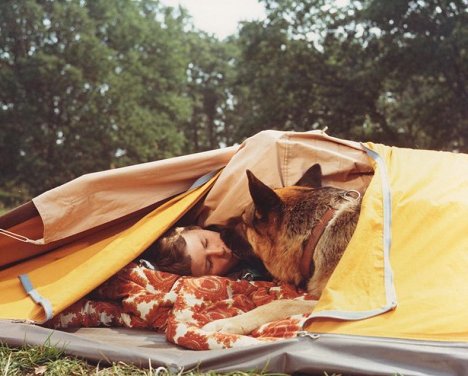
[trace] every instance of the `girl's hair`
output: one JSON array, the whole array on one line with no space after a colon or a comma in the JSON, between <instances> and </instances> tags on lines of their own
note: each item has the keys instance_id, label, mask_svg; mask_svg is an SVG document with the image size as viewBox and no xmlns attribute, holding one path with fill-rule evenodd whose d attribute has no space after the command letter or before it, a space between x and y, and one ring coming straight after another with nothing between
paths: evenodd
<instances>
[{"instance_id":1,"label":"girl's hair","mask_svg":"<svg viewBox=\"0 0 468 376\"><path fill-rule=\"evenodd\" d=\"M188 230L199 229L202 227L196 226L187 226L185 227L176 227L169 230L154 243L145 252L145 256L156 265L157 269L166 272L182 275L191 275L191 257L186 254L186 242L182 234Z\"/></svg>"}]
</instances>

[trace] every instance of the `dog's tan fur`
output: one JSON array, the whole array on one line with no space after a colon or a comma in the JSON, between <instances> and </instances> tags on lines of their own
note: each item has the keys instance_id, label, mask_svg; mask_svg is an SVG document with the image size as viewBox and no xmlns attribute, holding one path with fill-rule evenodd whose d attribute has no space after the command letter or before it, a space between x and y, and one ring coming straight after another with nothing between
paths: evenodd
<instances>
[{"instance_id":1,"label":"dog's tan fur","mask_svg":"<svg viewBox=\"0 0 468 376\"><path fill-rule=\"evenodd\" d=\"M332 187L322 187L322 175L320 165L316 164L309 169L295 186L273 190L264 184L248 170L249 190L254 202L245 211L238 229L252 247L253 253L262 260L269 272L278 280L300 285L306 282L308 292L318 299L348 244L355 229L359 215L361 201L359 197L344 190ZM245 334L264 323L285 318L293 314L308 313L315 307L316 301L301 301L279 300L258 308L245 314L231 318L214 321L204 326L205 330ZM316 246L312 256L313 264L311 276L305 280L300 268L305 246L314 228L330 207L334 210L333 216L326 226Z\"/></svg>"}]
</instances>

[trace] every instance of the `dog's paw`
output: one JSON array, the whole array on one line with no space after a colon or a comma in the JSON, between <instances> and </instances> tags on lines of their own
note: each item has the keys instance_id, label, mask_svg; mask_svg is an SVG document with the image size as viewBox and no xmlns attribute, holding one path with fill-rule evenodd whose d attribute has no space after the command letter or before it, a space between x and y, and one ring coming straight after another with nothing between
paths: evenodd
<instances>
[{"instance_id":1,"label":"dog's paw","mask_svg":"<svg viewBox=\"0 0 468 376\"><path fill-rule=\"evenodd\" d=\"M248 334L249 332L241 325L233 318L228 318L224 319L221 319L213 321L203 326L202 330L209 332L219 332L233 334Z\"/></svg>"}]
</instances>

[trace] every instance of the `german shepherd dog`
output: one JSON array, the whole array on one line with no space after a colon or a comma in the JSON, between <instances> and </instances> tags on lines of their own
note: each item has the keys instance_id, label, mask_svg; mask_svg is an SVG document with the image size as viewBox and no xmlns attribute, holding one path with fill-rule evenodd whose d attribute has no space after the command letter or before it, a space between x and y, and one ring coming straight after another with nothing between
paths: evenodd
<instances>
[{"instance_id":1,"label":"german shepherd dog","mask_svg":"<svg viewBox=\"0 0 468 376\"><path fill-rule=\"evenodd\" d=\"M322 187L322 172L319 164L314 164L294 186L286 187L273 190L257 179L251 171L247 170L249 189L253 202L247 207L235 229L248 243L251 252L262 261L269 273L277 280L300 286L306 286L309 293L318 299L345 250L355 230L360 212L361 196L358 191L350 191L328 186ZM240 334L246 334L265 323L282 319L294 314L311 313L316 305L317 300L278 300L259 307L242 315L214 321L205 325L204 329L208 331L217 331Z\"/></svg>"}]
</instances>

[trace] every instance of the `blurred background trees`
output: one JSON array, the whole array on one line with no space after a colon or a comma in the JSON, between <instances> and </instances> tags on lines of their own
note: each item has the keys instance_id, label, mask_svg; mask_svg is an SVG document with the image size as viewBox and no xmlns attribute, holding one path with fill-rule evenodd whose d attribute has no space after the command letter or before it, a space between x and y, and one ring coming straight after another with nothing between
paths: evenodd
<instances>
[{"instance_id":1,"label":"blurred background trees","mask_svg":"<svg viewBox=\"0 0 468 376\"><path fill-rule=\"evenodd\" d=\"M0 3L0 205L11 206L85 173L232 145L264 129L274 129L303 131L328 127L328 134L355 140L380 142L391 145L468 152L468 4L466 0L365 0L359 1L305 0L262 0L267 10L266 20L243 23L238 34L221 41L194 28L186 11L162 6L157 0L5 0Z\"/></svg>"},{"instance_id":2,"label":"blurred background trees","mask_svg":"<svg viewBox=\"0 0 468 376\"><path fill-rule=\"evenodd\" d=\"M259 130L266 125L280 129L303 130L328 127L331 134L347 138L366 139L401 146L467 151L468 109L468 12L466 0L455 1L433 0L382 0L352 1L338 7L335 2L323 0L296 1L292 0L265 0L269 15L266 21L243 25L238 41L242 56L238 70L239 81L248 88L240 100L250 103L246 108L244 128L238 128L241 137L246 137L254 129Z\"/></svg>"}]
</instances>

